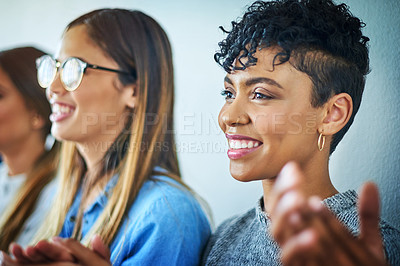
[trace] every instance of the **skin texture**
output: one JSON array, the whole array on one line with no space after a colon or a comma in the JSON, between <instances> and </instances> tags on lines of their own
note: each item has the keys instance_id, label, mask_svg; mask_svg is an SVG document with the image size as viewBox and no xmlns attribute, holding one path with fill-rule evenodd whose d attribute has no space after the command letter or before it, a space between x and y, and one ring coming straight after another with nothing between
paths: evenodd
<instances>
[{"instance_id":1,"label":"skin texture","mask_svg":"<svg viewBox=\"0 0 400 266\"><path fill-rule=\"evenodd\" d=\"M278 65L273 65L273 60L279 49L269 48L257 52L258 63L245 69L227 74L224 85L225 89L226 102L219 115L219 124L224 133L250 137L263 143L259 148L238 159L230 159L230 171L232 176L239 181L245 181L262 180L264 192L264 201L268 201L269 192L272 187L279 172L286 163L292 160L298 162L305 173L307 184L306 193L310 195L314 194L324 198L331 196L337 193L330 180L328 169L329 146L332 136L342 128L348 120L352 109L351 97L345 93L333 96L322 108L314 108L311 104L311 98L312 82L306 74L297 70L288 62ZM326 136L326 144L322 152L318 149L317 142L320 131Z\"/></svg>"},{"instance_id":2,"label":"skin texture","mask_svg":"<svg viewBox=\"0 0 400 266\"><path fill-rule=\"evenodd\" d=\"M44 142L41 131L44 125L44 119L27 107L23 98L4 70L0 66L0 153L3 157L9 169L10 175L14 175L27 172L32 166L35 161L44 150ZM28 154L26 150L30 151Z\"/></svg>"},{"instance_id":3,"label":"skin texture","mask_svg":"<svg viewBox=\"0 0 400 266\"><path fill-rule=\"evenodd\" d=\"M58 139L72 141L76 143L79 150L86 162L90 171L94 166L103 156L118 134L122 131L124 124L124 117L129 116L129 108L134 108L134 95L133 86L129 86L123 87L120 82L116 73L105 71L96 70L88 68L85 73L80 85L75 91L71 92L64 89L58 74L55 80L46 91L50 102L53 108L55 103L65 104L72 108L73 112L66 118L60 121L55 121L53 116L52 134ZM62 62L69 57L77 57L82 59L87 62L109 68L116 69L120 68L113 60L106 56L101 48L94 44L87 34L85 25L80 25L72 28L65 33L62 40L60 49L56 55L56 59Z\"/></svg>"},{"instance_id":4,"label":"skin texture","mask_svg":"<svg viewBox=\"0 0 400 266\"><path fill-rule=\"evenodd\" d=\"M288 265L361 265L381 265L385 264L379 227L379 197L375 186L368 184L363 188L370 193L361 194L360 201L361 236L357 239L334 217L332 213L321 205L320 201L337 193L330 180L328 167L330 143L334 134L344 127L349 120L353 109L351 97L345 93L332 96L320 109L312 107L311 102L312 82L306 74L298 71L289 62L273 66L273 59L279 50L275 48L266 48L256 52L258 60L256 65L227 74L224 85L226 101L219 115L219 125L225 134L249 137L262 143L258 148L238 158L230 158L230 170L233 177L240 181L262 180L265 211L272 219L272 233L282 249L282 261ZM325 147L320 151L317 144L321 132L326 138ZM277 177L283 166L290 161L296 161L296 166L290 165L283 170L277 183ZM332 260L332 250L335 255Z\"/></svg>"},{"instance_id":5,"label":"skin texture","mask_svg":"<svg viewBox=\"0 0 400 266\"><path fill-rule=\"evenodd\" d=\"M77 241L72 239L63 239L55 236L51 241L46 241L42 240L35 245L24 250L19 246L15 244L10 247L10 252L14 255L15 259L13 259L5 253L1 251L0 258L0 265L8 265L12 266L27 265L55 265L59 266L80 265L111 265L109 260L110 256L110 251L103 243L98 235L95 235L92 239L90 244L91 248L88 248L84 246Z\"/></svg>"},{"instance_id":6,"label":"skin texture","mask_svg":"<svg viewBox=\"0 0 400 266\"><path fill-rule=\"evenodd\" d=\"M303 192L303 188L306 184L304 175L296 163L290 162L283 168L273 189L270 204L272 225L271 233L282 248L282 262L287 265L386 265L379 226L379 196L377 187L371 183L366 183L361 190L358 203L358 210L361 222L359 238L353 237L348 231L321 202L318 197L307 197Z\"/></svg>"},{"instance_id":7,"label":"skin texture","mask_svg":"<svg viewBox=\"0 0 400 266\"><path fill-rule=\"evenodd\" d=\"M73 92L65 90L61 82L59 73L46 91L54 113L50 116L53 121L51 132L58 140L74 141L88 168L87 178L93 177L92 172L96 165L102 158L124 126L126 118L131 114L130 109L134 107L136 98L134 94L134 85L123 86L120 82L117 74L112 72L87 68L79 87ZM60 49L55 57L61 62L70 57L77 57L89 63L113 69L119 69L119 67L112 59L107 56L99 46L95 45L88 35L84 25L79 25L68 30L62 38ZM73 111L63 119L57 120L54 110L57 104L68 107ZM87 198L86 207L102 190L98 187L94 187Z\"/></svg>"}]
</instances>

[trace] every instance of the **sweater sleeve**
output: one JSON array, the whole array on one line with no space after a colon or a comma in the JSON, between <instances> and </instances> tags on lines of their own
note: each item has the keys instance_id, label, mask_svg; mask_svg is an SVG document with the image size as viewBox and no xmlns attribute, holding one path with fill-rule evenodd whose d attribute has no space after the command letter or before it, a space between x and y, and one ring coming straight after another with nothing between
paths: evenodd
<instances>
[{"instance_id":1,"label":"sweater sleeve","mask_svg":"<svg viewBox=\"0 0 400 266\"><path fill-rule=\"evenodd\" d=\"M381 231L383 239L384 248L386 257L391 266L400 266L400 231L386 223L387 222L382 221L381 224Z\"/></svg>"}]
</instances>

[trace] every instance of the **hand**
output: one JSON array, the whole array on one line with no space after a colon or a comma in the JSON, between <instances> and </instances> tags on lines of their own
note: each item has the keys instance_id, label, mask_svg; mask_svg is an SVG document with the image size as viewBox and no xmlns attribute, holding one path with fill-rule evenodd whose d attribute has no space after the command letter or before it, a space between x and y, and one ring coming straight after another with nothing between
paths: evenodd
<instances>
[{"instance_id":1,"label":"hand","mask_svg":"<svg viewBox=\"0 0 400 266\"><path fill-rule=\"evenodd\" d=\"M46 240L41 240L34 246L28 246L25 250L19 245L14 243L10 245L10 252L14 257L14 259L7 255L6 253L2 252L2 258L0 259L1 265L39 265L43 264L48 265L54 262L62 262L71 263L75 262L75 259L66 248L61 245L56 241L50 242Z\"/></svg>"},{"instance_id":2,"label":"hand","mask_svg":"<svg viewBox=\"0 0 400 266\"><path fill-rule=\"evenodd\" d=\"M50 242L43 240L39 242L33 247L29 247L24 251L20 246L15 244L11 246L10 250L16 259L13 259L5 253L1 254L4 258L0 259L1 265L8 265L12 266L25 265L91 265L110 265L110 252L107 246L102 241L99 236L96 235L92 238L91 243L92 249L87 248L77 241L72 239L64 239L57 237L53 238L52 242Z\"/></svg>"},{"instance_id":3,"label":"hand","mask_svg":"<svg viewBox=\"0 0 400 266\"><path fill-rule=\"evenodd\" d=\"M305 179L299 167L293 163L289 163L282 170L272 192L272 199L270 205L272 225L271 232L275 239L282 249L281 260L286 265L386 265L379 225L379 195L376 186L370 183L364 185L359 198L360 233L360 237L354 237L342 223L322 204L320 199L313 197L308 198L302 192L302 187Z\"/></svg>"},{"instance_id":4,"label":"hand","mask_svg":"<svg viewBox=\"0 0 400 266\"><path fill-rule=\"evenodd\" d=\"M91 244L92 248L91 249L84 246L78 241L73 239L68 239L56 238L55 241L61 246L67 250L75 259L77 264L82 265L96 265L100 266L103 265L107 265L107 266L111 265L110 260L110 252L107 246L104 244L99 236L95 235L91 240ZM73 264L61 264L64 265L77 265L72 263Z\"/></svg>"}]
</instances>

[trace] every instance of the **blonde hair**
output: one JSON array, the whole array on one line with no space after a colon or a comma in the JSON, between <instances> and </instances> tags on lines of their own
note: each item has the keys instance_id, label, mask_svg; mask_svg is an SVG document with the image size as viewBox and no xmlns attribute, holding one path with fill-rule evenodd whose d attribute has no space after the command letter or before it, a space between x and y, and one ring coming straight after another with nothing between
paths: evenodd
<instances>
[{"instance_id":1,"label":"blonde hair","mask_svg":"<svg viewBox=\"0 0 400 266\"><path fill-rule=\"evenodd\" d=\"M173 128L174 81L173 76L172 53L169 41L165 33L158 23L148 16L138 11L132 11L120 9L103 9L93 11L78 18L69 24L66 30L78 25L85 25L90 38L125 71L131 73L130 78L122 75L119 78L123 84L136 84L137 102L131 116L126 120L126 127L116 139L111 148L107 151L99 168L99 177L111 176L115 174L120 174L118 180L105 208L83 240L86 245L94 234L98 234L107 245L111 243L125 216L136 197L144 182L150 178L156 166L160 166L167 171L167 175L180 182L180 174L176 152ZM74 143L65 141L62 145L60 173L60 188L49 218L38 235L36 239L49 238L60 233L67 214L82 183L86 169L85 165ZM77 220L72 237L81 238L80 231L81 221ZM152 114L157 118L150 122L146 114ZM158 144L163 143L163 149Z\"/></svg>"},{"instance_id":2,"label":"blonde hair","mask_svg":"<svg viewBox=\"0 0 400 266\"><path fill-rule=\"evenodd\" d=\"M21 187L11 203L1 215L0 224L0 250L8 250L9 245L19 236L25 222L31 215L39 198L41 192L46 185L55 177L58 165L59 143L56 142L50 149L43 152L35 162L32 168L26 175L26 180ZM0 52L0 67L9 77L24 100L26 106L41 117L46 122L41 131L42 135L42 141L44 145L46 137L50 132L51 124L49 117L51 110L50 106L46 98L44 90L38 84L36 78L36 73L35 60L46 53L33 47L20 47Z\"/></svg>"}]
</instances>

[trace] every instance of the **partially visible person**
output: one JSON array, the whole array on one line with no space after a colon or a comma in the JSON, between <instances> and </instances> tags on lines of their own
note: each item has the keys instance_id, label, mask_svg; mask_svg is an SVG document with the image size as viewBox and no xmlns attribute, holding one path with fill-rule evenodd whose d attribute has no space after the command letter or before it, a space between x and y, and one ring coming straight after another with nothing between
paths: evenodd
<instances>
[{"instance_id":1,"label":"partially visible person","mask_svg":"<svg viewBox=\"0 0 400 266\"><path fill-rule=\"evenodd\" d=\"M44 91L37 82L35 60L46 53L32 47L22 47L0 52L0 154L3 160L0 165L0 250L7 250L11 242L16 242L25 246L31 241L49 210L50 204L55 193L56 187L55 179L58 163L59 145L50 134L51 124L49 118L51 110Z\"/></svg>"},{"instance_id":2,"label":"partially visible person","mask_svg":"<svg viewBox=\"0 0 400 266\"><path fill-rule=\"evenodd\" d=\"M99 9L80 16L67 26L55 57L44 55L38 61L38 76L40 84L45 87L52 106L52 134L62 142L60 174L61 189L50 217L37 237L42 239L33 247L22 249L17 245L11 245L11 251L19 263L26 264L69 262L81 265L186 265L198 265L211 230L207 217L192 192L182 181L175 146L175 138L173 128L174 80L171 46L166 33L155 20L142 12L122 9ZM98 235L111 252L100 259L91 240ZM57 244L65 242L74 244L79 248ZM46 241L57 235L54 241ZM50 251L59 248L55 254Z\"/></svg>"},{"instance_id":3,"label":"partially visible person","mask_svg":"<svg viewBox=\"0 0 400 266\"><path fill-rule=\"evenodd\" d=\"M370 209L360 208L361 231L357 211L357 193L353 190L339 193L332 183L329 171L329 158L351 125L360 106L366 76L369 71L368 38L361 33L364 25L359 19L351 14L346 4L336 4L330 0L284 0L280 1L257 1L250 6L242 18L232 23L232 28L225 39L219 43L220 49L215 55L215 59L226 71L223 93L226 101L219 114L219 125L226 135L229 147L230 173L235 179L245 182L262 180L263 194L255 207L244 214L228 219L219 226L210 239L204 255L204 265L281 265L283 261L301 265L328 265L336 260L330 258L340 252L338 265L357 265L359 257L370 263L400 265L400 232L383 221L377 226L377 208ZM302 252L291 253L288 244L307 228L314 230L315 235L328 237L327 242L317 241L313 243L328 243L325 250L326 254L308 254L305 263L301 259ZM299 170L283 179L284 183L301 174L302 180L301 197L289 198L285 196L276 205L276 179L282 168L290 161L295 161ZM308 204L301 204L301 200L307 200L316 195L330 211L328 217L324 208L310 209ZM376 205L376 193L371 193L366 198L363 192L360 202L371 201ZM342 241L337 241L336 236L344 236ZM290 212L291 208L295 208L300 204L296 212ZM302 217L303 212L313 218ZM376 217L364 215L366 211ZM367 233L374 237L365 239ZM374 191L368 184L367 191ZM285 253L283 258L281 245Z\"/></svg>"}]
</instances>

